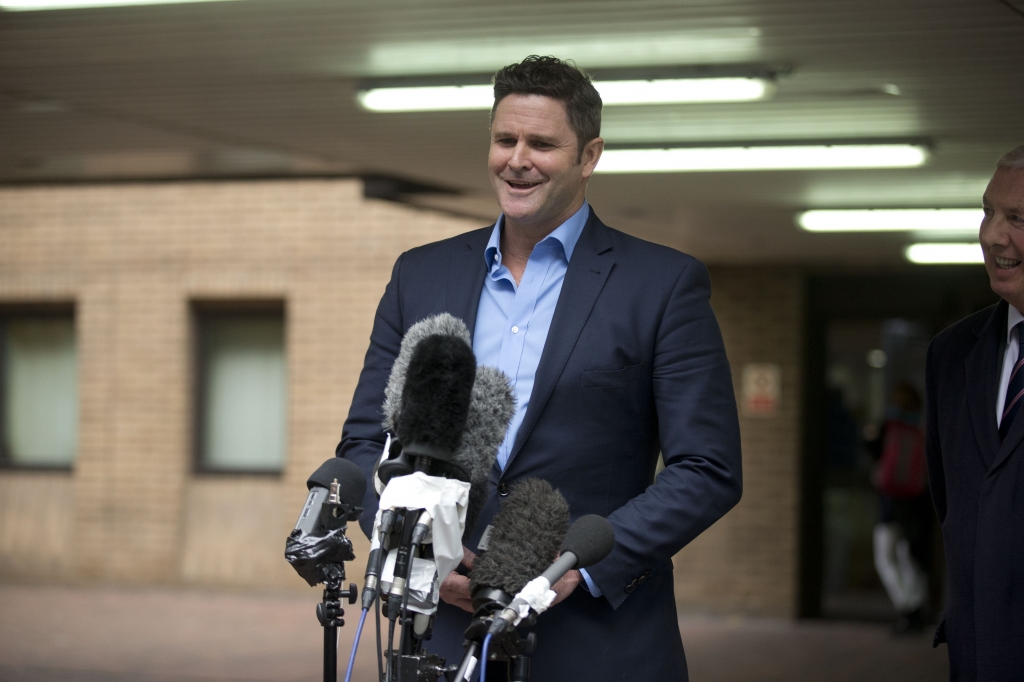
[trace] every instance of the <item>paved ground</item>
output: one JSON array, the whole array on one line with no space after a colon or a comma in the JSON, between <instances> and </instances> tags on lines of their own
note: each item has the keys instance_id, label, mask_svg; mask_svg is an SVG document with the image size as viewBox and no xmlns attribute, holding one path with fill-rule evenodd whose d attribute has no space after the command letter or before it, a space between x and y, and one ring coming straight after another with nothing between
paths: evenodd
<instances>
[{"instance_id":1,"label":"paved ground","mask_svg":"<svg viewBox=\"0 0 1024 682\"><path fill-rule=\"evenodd\" d=\"M313 611L320 593L257 594L144 588L73 588L0 585L0 680L24 682L216 682L242 680L314 682L322 678L322 635ZM928 636L893 638L884 625L827 621L797 622L757 619L684 617L680 624L693 682L783 682L810 681L933 682L947 679L945 649L931 650ZM376 675L371 620L357 659L355 681L374 682ZM340 661L346 664L357 619L349 619L342 631Z\"/></svg>"}]
</instances>

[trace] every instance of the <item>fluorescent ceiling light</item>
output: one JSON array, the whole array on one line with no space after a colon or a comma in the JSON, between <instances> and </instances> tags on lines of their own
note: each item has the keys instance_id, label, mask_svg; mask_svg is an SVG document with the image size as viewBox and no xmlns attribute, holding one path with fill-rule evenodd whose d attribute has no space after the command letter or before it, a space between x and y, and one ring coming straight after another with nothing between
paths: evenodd
<instances>
[{"instance_id":1,"label":"fluorescent ceiling light","mask_svg":"<svg viewBox=\"0 0 1024 682\"><path fill-rule=\"evenodd\" d=\"M979 243L919 243L908 246L905 250L905 256L910 262L918 264L979 264L984 262L983 254Z\"/></svg>"},{"instance_id":2,"label":"fluorescent ceiling light","mask_svg":"<svg viewBox=\"0 0 1024 682\"><path fill-rule=\"evenodd\" d=\"M580 65L589 70L630 67L673 66L681 64L743 64L763 59L762 32L759 28L739 26L717 28L703 27L691 30L644 31L628 32L628 24L614 26L609 33L566 32L555 27L547 35L534 29L526 33L507 32L502 35L481 35L420 41L382 42L376 40L368 49L358 75L377 77L463 73L493 73L507 64L518 62L529 54L570 56Z\"/></svg>"},{"instance_id":3,"label":"fluorescent ceiling light","mask_svg":"<svg viewBox=\"0 0 1024 682\"><path fill-rule=\"evenodd\" d=\"M982 210L978 208L970 209L893 209L841 210L811 210L801 213L798 217L798 224L805 230L813 232L849 232L904 231L976 232L984 215Z\"/></svg>"},{"instance_id":4,"label":"fluorescent ceiling light","mask_svg":"<svg viewBox=\"0 0 1024 682\"><path fill-rule=\"evenodd\" d=\"M605 105L626 105L750 101L764 98L769 93L768 83L765 79L731 77L727 78L703 78L607 81L595 81L595 85Z\"/></svg>"},{"instance_id":5,"label":"fluorescent ceiling light","mask_svg":"<svg viewBox=\"0 0 1024 682\"><path fill-rule=\"evenodd\" d=\"M357 98L362 107L370 111L383 112L445 111L490 109L493 102L493 89L491 85L403 87L377 88L359 92Z\"/></svg>"},{"instance_id":6,"label":"fluorescent ceiling light","mask_svg":"<svg viewBox=\"0 0 1024 682\"><path fill-rule=\"evenodd\" d=\"M706 171L733 171L917 167L925 162L928 154L923 146L914 144L838 144L834 145L797 145L775 146L636 149L606 149L596 169L597 173L640 173Z\"/></svg>"},{"instance_id":7,"label":"fluorescent ceiling light","mask_svg":"<svg viewBox=\"0 0 1024 682\"><path fill-rule=\"evenodd\" d=\"M760 78L729 77L725 78L681 78L671 79L594 81L595 86L606 106L629 105L750 101L764 98L769 92L769 82ZM358 93L357 99L362 106L370 111L385 112L440 111L490 109L493 102L493 90L491 85L442 85L438 86L389 87L374 88Z\"/></svg>"},{"instance_id":8,"label":"fluorescent ceiling light","mask_svg":"<svg viewBox=\"0 0 1024 682\"><path fill-rule=\"evenodd\" d=\"M164 4L177 4L198 2L225 1L223 0L0 0L0 9L12 11L25 11L75 9L103 7L113 7Z\"/></svg>"}]
</instances>

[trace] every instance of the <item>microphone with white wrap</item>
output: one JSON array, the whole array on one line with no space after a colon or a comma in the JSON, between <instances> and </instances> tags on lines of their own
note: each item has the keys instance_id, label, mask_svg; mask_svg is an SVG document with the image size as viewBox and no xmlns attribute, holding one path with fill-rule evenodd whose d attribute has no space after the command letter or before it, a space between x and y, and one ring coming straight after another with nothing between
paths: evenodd
<instances>
[{"instance_id":1,"label":"microphone with white wrap","mask_svg":"<svg viewBox=\"0 0 1024 682\"><path fill-rule=\"evenodd\" d=\"M514 399L508 378L491 366L476 368L467 327L462 321L446 313L425 319L412 326L405 335L385 390L383 427L392 433L372 479L381 501L363 595L364 607L372 603L388 550L381 548L382 535L387 535L396 521L399 509L427 508L430 491L436 491L450 502L432 506L442 514L428 514L430 522L420 525L415 537L404 538L414 544L431 540L440 578L458 565L462 555L461 540L471 532L489 491L489 473L514 412ZM458 480L468 484L468 498L458 498ZM392 583L392 591L396 597L405 587ZM417 470L428 479L410 480ZM407 568L404 552L399 570Z\"/></svg>"},{"instance_id":2,"label":"microphone with white wrap","mask_svg":"<svg viewBox=\"0 0 1024 682\"><path fill-rule=\"evenodd\" d=\"M474 616L464 635L466 642L463 658L452 679L458 682L470 680L480 660L482 646L494 617L511 603L514 595L555 560L569 523L569 507L562 495L542 479L524 479L515 484L481 540L480 549L469 576ZM512 631L513 640L508 647L501 647L500 652L507 657L528 653L533 643L519 642Z\"/></svg>"},{"instance_id":3,"label":"microphone with white wrap","mask_svg":"<svg viewBox=\"0 0 1024 682\"><path fill-rule=\"evenodd\" d=\"M586 515L578 518L570 527L561 545L560 556L538 577L528 582L505 609L495 617L489 632L496 635L505 631L508 627L517 625L532 613L539 615L549 608L557 594L549 588L570 570L588 567L604 559L613 549L615 541L613 528L608 520L598 515Z\"/></svg>"},{"instance_id":4,"label":"microphone with white wrap","mask_svg":"<svg viewBox=\"0 0 1024 682\"><path fill-rule=\"evenodd\" d=\"M463 472L471 485L464 534L464 539L472 533L479 512L486 502L489 493L490 473L515 411L515 400L508 376L494 367L482 366L476 368L465 425L460 443L451 457L451 464L459 471ZM463 321L447 313L423 319L411 327L404 336L385 389L385 401L382 407L384 418L382 424L384 430L398 434L399 439L406 437L397 426L402 422L402 400L410 364L416 347L429 336L446 336L460 339L471 348L471 337L468 329ZM401 459L390 438L374 475L375 490L379 496L393 474L385 463L394 459ZM387 481L379 475L383 464ZM397 474L412 473L408 469Z\"/></svg>"}]
</instances>

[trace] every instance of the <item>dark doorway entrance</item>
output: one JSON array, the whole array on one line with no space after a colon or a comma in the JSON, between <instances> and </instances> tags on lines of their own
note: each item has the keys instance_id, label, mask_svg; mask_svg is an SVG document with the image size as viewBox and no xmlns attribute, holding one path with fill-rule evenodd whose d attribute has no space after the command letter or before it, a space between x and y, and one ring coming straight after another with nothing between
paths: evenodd
<instances>
[{"instance_id":1,"label":"dark doorway entrance","mask_svg":"<svg viewBox=\"0 0 1024 682\"><path fill-rule=\"evenodd\" d=\"M932 336L953 322L996 302L983 269L975 267L934 267L909 271L810 275L807 284L807 343L805 359L805 432L802 483L800 612L802 616L852 619L895 620L896 612L878 576L873 555L874 529L879 517L879 498L871 482L877 448L870 443L892 407L889 397L895 385L902 382L923 396L926 349ZM941 606L944 577L937 526L930 556L930 601L935 609Z\"/></svg>"}]
</instances>

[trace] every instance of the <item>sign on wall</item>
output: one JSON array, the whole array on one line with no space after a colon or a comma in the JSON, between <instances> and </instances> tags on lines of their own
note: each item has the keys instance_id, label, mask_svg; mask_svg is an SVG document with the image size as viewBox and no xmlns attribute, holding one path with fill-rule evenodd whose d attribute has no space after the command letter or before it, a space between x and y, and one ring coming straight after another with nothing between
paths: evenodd
<instances>
[{"instance_id":1,"label":"sign on wall","mask_svg":"<svg viewBox=\"0 0 1024 682\"><path fill-rule=\"evenodd\" d=\"M744 416L751 417L769 417L777 415L781 396L781 371L779 365L772 363L750 363L743 366L742 381L741 409Z\"/></svg>"}]
</instances>

